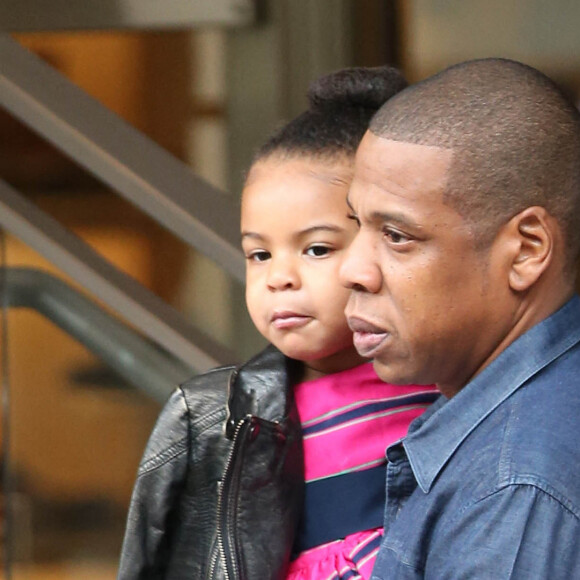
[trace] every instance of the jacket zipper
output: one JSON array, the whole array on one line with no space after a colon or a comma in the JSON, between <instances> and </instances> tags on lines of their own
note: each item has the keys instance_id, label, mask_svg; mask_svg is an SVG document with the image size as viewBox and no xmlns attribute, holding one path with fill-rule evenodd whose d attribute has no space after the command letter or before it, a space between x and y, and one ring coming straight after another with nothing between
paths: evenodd
<instances>
[{"instance_id":1,"label":"jacket zipper","mask_svg":"<svg viewBox=\"0 0 580 580\"><path fill-rule=\"evenodd\" d=\"M236 580L240 577L235 559L235 554L230 554L229 548L226 544L225 534L230 534L227 510L225 508L224 504L227 498L232 476L232 468L236 454L240 444L240 434L244 425L252 423L252 415L247 415L237 423L232 440L232 446L225 467L223 480L219 482L217 506L217 533L218 553L213 560L209 573L209 579L213 578L213 574L219 558L222 563L226 580ZM230 575L230 566L233 572Z\"/></svg>"},{"instance_id":2,"label":"jacket zipper","mask_svg":"<svg viewBox=\"0 0 580 580\"><path fill-rule=\"evenodd\" d=\"M213 580L213 575L219 558L222 563L226 580L239 580L240 572L235 549L231 549L232 542L227 541L234 537L236 531L231 528L227 502L231 495L232 488L236 494L238 491L234 480L235 474L233 470L236 458L239 454L241 447L245 442L253 439L262 427L269 427L276 437L282 440L286 438L279 421L261 420L249 414L237 422L232 439L232 446L226 462L223 479L218 485L218 492L216 513L217 521L217 540L218 550L216 555L212 560L209 572L209 578Z\"/></svg>"},{"instance_id":3,"label":"jacket zipper","mask_svg":"<svg viewBox=\"0 0 580 580\"><path fill-rule=\"evenodd\" d=\"M211 580L214 578L214 574L217 563L220 557L219 544L217 548L214 552L213 550L212 553L210 564L206 578L207 580ZM221 487L221 481L217 486ZM218 492L219 494L219 489Z\"/></svg>"}]
</instances>

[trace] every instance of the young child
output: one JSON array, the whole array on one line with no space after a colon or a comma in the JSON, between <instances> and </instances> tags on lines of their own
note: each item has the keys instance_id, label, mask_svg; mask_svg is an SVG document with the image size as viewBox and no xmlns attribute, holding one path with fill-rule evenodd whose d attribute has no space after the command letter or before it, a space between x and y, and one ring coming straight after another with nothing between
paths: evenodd
<instances>
[{"instance_id":1,"label":"young child","mask_svg":"<svg viewBox=\"0 0 580 580\"><path fill-rule=\"evenodd\" d=\"M321 580L335 578L369 578L380 540L384 503L385 447L406 434L408 424L438 396L432 386L394 386L380 382L370 363L357 355L343 312L349 293L337 280L341 258L357 230L346 203L356 148L375 110L407 84L397 71L387 67L347 69L321 78L310 87L310 108L273 135L259 151L249 171L242 196L241 234L247 263L246 300L253 323L272 345L240 368L221 368L193 378L175 392L162 412L144 454L133 495L118 578L193 578Z\"/></svg>"}]
</instances>

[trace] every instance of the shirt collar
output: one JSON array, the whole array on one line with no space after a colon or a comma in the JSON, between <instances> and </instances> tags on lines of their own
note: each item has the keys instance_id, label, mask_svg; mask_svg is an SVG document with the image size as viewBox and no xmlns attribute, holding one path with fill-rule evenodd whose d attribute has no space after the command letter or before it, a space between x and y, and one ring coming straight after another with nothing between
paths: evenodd
<instances>
[{"instance_id":1,"label":"shirt collar","mask_svg":"<svg viewBox=\"0 0 580 580\"><path fill-rule=\"evenodd\" d=\"M403 443L413 471L418 484L425 493L429 491L437 475L465 438L496 408L535 374L580 341L580 298L576 295L558 311L532 328L510 345L487 367L450 400L442 396L422 415L411 424L408 434Z\"/></svg>"}]
</instances>

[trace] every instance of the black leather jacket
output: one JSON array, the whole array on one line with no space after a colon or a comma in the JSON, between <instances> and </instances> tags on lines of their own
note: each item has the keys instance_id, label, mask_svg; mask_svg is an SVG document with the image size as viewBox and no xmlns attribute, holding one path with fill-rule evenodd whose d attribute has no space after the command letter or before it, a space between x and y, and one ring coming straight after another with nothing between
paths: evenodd
<instances>
[{"instance_id":1,"label":"black leather jacket","mask_svg":"<svg viewBox=\"0 0 580 580\"><path fill-rule=\"evenodd\" d=\"M273 347L269 347L240 368L230 367L219 368L189 380L171 396L160 415L146 448L139 470L131 502L118 575L119 580L148 579L179 579L278 580L285 577L295 532L302 509L304 486L303 461L300 425L293 398L292 387L299 378L300 364L285 357Z\"/></svg>"}]
</instances>

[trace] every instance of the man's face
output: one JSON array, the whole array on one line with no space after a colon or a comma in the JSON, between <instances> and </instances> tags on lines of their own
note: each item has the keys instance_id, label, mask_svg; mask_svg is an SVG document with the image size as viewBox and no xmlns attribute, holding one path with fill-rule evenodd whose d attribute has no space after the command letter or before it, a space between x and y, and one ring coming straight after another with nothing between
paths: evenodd
<instances>
[{"instance_id":1,"label":"man's face","mask_svg":"<svg viewBox=\"0 0 580 580\"><path fill-rule=\"evenodd\" d=\"M373 358L376 371L383 380L396 384L415 383L421 384L436 383L445 395L452 396L482 367L493 353L512 323L509 285L505 279L507 264L493 241L489 248L477 251L469 224L442 199L453 154L450 150L383 139L367 132L357 153L354 178L347 198L361 227L347 253L341 269L341 280L352 292L346 310L357 350L362 356Z\"/></svg>"}]
</instances>

